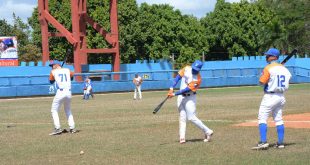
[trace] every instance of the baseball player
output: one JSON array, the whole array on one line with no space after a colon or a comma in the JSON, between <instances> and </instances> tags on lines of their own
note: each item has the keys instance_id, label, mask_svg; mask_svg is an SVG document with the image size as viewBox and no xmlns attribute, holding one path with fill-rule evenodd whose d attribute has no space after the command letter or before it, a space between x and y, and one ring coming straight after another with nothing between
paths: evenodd
<instances>
[{"instance_id":1,"label":"baseball player","mask_svg":"<svg viewBox=\"0 0 310 165\"><path fill-rule=\"evenodd\" d=\"M85 79L83 90L84 90L84 92L83 99L88 100L90 95L92 96L92 99L94 97L92 91L92 84L90 79L88 78Z\"/></svg>"},{"instance_id":2,"label":"baseball player","mask_svg":"<svg viewBox=\"0 0 310 165\"><path fill-rule=\"evenodd\" d=\"M133 80L133 84L135 85L134 96L134 100L136 100L137 96L137 92L139 95L139 99L142 99L141 89L141 85L143 81L143 79L137 74L135 74L135 76Z\"/></svg>"},{"instance_id":3,"label":"baseball player","mask_svg":"<svg viewBox=\"0 0 310 165\"><path fill-rule=\"evenodd\" d=\"M51 84L55 83L56 89L56 93L52 103L51 112L54 124L55 130L49 135L58 135L62 133L59 117L58 113L60 106L61 108L62 103L64 104L64 108L66 115L69 127L69 132L72 133L76 133L75 127L75 123L71 111L71 97L72 99L71 90L71 81L73 78L73 72L66 68L62 68L60 62L56 60L50 62L49 66L53 67L52 68L49 78Z\"/></svg>"},{"instance_id":4,"label":"baseball player","mask_svg":"<svg viewBox=\"0 0 310 165\"><path fill-rule=\"evenodd\" d=\"M264 85L264 95L260 105L258 116L258 120L260 137L260 142L255 147L251 148L257 150L262 149L266 149L270 146L267 142L267 120L271 112L274 121L275 121L278 137L278 141L275 146L277 148L284 148L284 142L283 144L284 136L284 124L282 116L282 110L286 101L284 96L284 92L288 90L289 86L289 82L291 75L287 68L277 62L280 54L279 50L274 48L270 48L265 54L266 56L266 60L268 64L264 69L262 74L259 80L260 84Z\"/></svg>"},{"instance_id":5,"label":"baseball player","mask_svg":"<svg viewBox=\"0 0 310 165\"><path fill-rule=\"evenodd\" d=\"M201 77L199 73L203 65L202 61L197 60L190 66L185 66L183 69L179 70L178 74L175 78L172 84L168 93L168 97L171 98L177 95L178 96L177 100L177 104L179 113L179 141L181 145L186 142L185 138L186 128L186 121L188 120L192 122L196 126L203 131L204 135L204 142L209 142L213 134L213 130L209 129L201 120L197 118L196 113L196 92L199 87L201 83ZM181 79L180 90L174 93L173 89L177 84Z\"/></svg>"}]
</instances>

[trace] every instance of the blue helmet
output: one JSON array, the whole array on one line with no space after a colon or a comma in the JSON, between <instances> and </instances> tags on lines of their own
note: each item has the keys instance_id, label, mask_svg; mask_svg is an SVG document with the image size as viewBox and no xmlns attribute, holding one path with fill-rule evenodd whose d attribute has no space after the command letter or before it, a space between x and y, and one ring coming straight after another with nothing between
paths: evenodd
<instances>
[{"instance_id":1,"label":"blue helmet","mask_svg":"<svg viewBox=\"0 0 310 165\"><path fill-rule=\"evenodd\" d=\"M263 53L267 56L272 56L279 57L280 55L280 51L278 49L274 48L270 48L267 52Z\"/></svg>"},{"instance_id":2,"label":"blue helmet","mask_svg":"<svg viewBox=\"0 0 310 165\"><path fill-rule=\"evenodd\" d=\"M192 65L192 67L191 65L192 69L198 72L200 71L203 65L203 64L200 60L196 60Z\"/></svg>"},{"instance_id":3,"label":"blue helmet","mask_svg":"<svg viewBox=\"0 0 310 165\"><path fill-rule=\"evenodd\" d=\"M57 64L61 66L61 62L57 60L51 60L49 66L52 67L52 66Z\"/></svg>"},{"instance_id":4,"label":"blue helmet","mask_svg":"<svg viewBox=\"0 0 310 165\"><path fill-rule=\"evenodd\" d=\"M3 40L3 42L7 47L11 47L14 46L13 40L11 38L7 38Z\"/></svg>"}]
</instances>

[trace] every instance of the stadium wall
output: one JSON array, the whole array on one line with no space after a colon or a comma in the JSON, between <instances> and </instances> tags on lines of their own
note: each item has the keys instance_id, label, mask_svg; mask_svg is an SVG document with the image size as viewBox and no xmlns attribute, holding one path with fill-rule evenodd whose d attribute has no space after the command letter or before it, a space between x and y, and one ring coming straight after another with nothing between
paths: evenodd
<instances>
[{"instance_id":1,"label":"stadium wall","mask_svg":"<svg viewBox=\"0 0 310 165\"><path fill-rule=\"evenodd\" d=\"M93 88L94 92L108 92L131 91L135 88L132 83L133 76L137 73L143 77L144 81L142 88L142 90L155 90L168 89L174 76L177 71L172 69L172 65L168 61L162 60L156 62L152 60L149 64L145 61L138 61L133 64L121 64L121 72L115 73L111 71L111 64L106 64L86 65L81 68L83 73L74 75L76 76L89 77L93 79ZM266 64L265 60L261 58L250 58L246 59L234 59L231 61L211 61L205 62L201 72L203 82L201 87L241 86L244 85L257 85L259 77L263 68ZM17 67L0 67L0 97L17 97L54 95L53 87L49 83L48 78L50 70L50 67L38 66L21 66ZM310 58L292 58L286 65L292 74L293 76L291 83L310 83ZM79 82L73 81L72 86L72 90L73 94L82 94L83 82ZM120 80L113 80L114 73L120 75ZM73 65L65 65L64 67L74 70ZM280 60L286 57L282 56Z\"/></svg>"}]
</instances>

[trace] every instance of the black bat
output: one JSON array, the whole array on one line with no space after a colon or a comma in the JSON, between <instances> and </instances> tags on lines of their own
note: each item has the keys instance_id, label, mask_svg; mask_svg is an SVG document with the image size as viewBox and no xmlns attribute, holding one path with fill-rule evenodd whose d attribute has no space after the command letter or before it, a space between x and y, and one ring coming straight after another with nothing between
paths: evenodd
<instances>
[{"instance_id":1,"label":"black bat","mask_svg":"<svg viewBox=\"0 0 310 165\"><path fill-rule=\"evenodd\" d=\"M297 49L295 49L280 63L284 65L291 57L297 53Z\"/></svg>"},{"instance_id":2,"label":"black bat","mask_svg":"<svg viewBox=\"0 0 310 165\"><path fill-rule=\"evenodd\" d=\"M68 56L70 56L68 55L72 53L70 53L71 51L72 50L68 48L65 56L62 64L61 67L63 67L63 65L64 65L66 61Z\"/></svg>"},{"instance_id":3,"label":"black bat","mask_svg":"<svg viewBox=\"0 0 310 165\"><path fill-rule=\"evenodd\" d=\"M154 109L153 114L155 114L160 110L163 105L167 100L169 97L168 95L158 106Z\"/></svg>"}]
</instances>

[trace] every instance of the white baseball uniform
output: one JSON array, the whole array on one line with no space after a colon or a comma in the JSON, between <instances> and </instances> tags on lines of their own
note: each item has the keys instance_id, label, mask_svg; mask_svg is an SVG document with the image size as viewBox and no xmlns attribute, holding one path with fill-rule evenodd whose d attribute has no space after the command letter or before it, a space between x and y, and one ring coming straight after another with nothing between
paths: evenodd
<instances>
[{"instance_id":1,"label":"white baseball uniform","mask_svg":"<svg viewBox=\"0 0 310 165\"><path fill-rule=\"evenodd\" d=\"M284 96L284 92L289 89L289 81L291 77L291 74L286 67L285 67L281 64L273 62L265 67L259 81L263 84L265 84L264 91L265 93L263 97L262 101L260 105L259 112L258 116L259 124L263 123L267 124L267 120L269 116L270 112L272 112L272 115L276 125L283 125L282 113L282 109L286 101Z\"/></svg>"},{"instance_id":2,"label":"white baseball uniform","mask_svg":"<svg viewBox=\"0 0 310 165\"><path fill-rule=\"evenodd\" d=\"M196 115L196 91L199 87L201 83L201 77L199 73L197 74L192 74L192 68L191 66L187 66L185 67L179 71L179 75L182 77L180 86L180 90L184 89L187 87L191 89L191 91L178 96L177 100L177 104L179 112L179 132L180 140L185 139L186 129L186 121L188 120L192 122L197 127L202 130L205 135L214 133L213 132L213 131L206 126Z\"/></svg>"},{"instance_id":3,"label":"white baseball uniform","mask_svg":"<svg viewBox=\"0 0 310 165\"><path fill-rule=\"evenodd\" d=\"M85 98L89 99L88 98L91 93L92 87L91 81L88 77L85 81L84 86L84 98L87 99Z\"/></svg>"},{"instance_id":4,"label":"white baseball uniform","mask_svg":"<svg viewBox=\"0 0 310 165\"><path fill-rule=\"evenodd\" d=\"M56 129L60 129L61 127L58 112L60 107L64 102L64 108L66 115L68 123L70 129L74 129L75 128L75 124L72 113L71 112L71 97L72 99L71 90L71 79L73 76L73 72L72 72L67 68L56 68L58 69L53 69L50 74L50 78L49 79L53 81L54 80L56 84L56 94L53 100L52 106L51 109L52 116L54 123L54 125Z\"/></svg>"},{"instance_id":5,"label":"white baseball uniform","mask_svg":"<svg viewBox=\"0 0 310 165\"><path fill-rule=\"evenodd\" d=\"M137 78L136 76L133 80L134 86L135 84L134 95L134 99L138 98L137 97L137 92L139 95L139 99L142 99L141 86L141 85L143 81L141 77L139 75Z\"/></svg>"}]
</instances>

